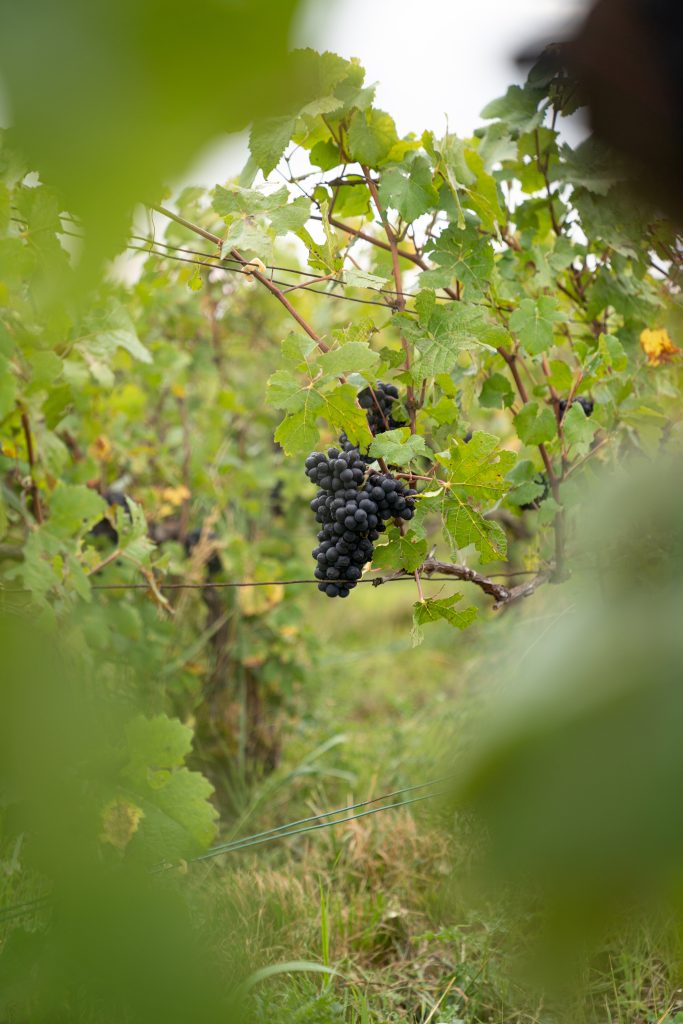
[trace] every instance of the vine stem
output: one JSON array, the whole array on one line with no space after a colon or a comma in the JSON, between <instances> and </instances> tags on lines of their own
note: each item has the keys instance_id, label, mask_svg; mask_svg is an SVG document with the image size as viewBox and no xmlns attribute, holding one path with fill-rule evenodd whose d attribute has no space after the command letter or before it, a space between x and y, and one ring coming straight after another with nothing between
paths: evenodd
<instances>
[{"instance_id":1,"label":"vine stem","mask_svg":"<svg viewBox=\"0 0 683 1024\"><path fill-rule=\"evenodd\" d=\"M39 489L35 477L36 457L29 417L26 410L21 410L21 422L27 449L27 457L31 484L30 489L32 509L36 521L39 525L43 525L44 519L43 512Z\"/></svg>"},{"instance_id":2,"label":"vine stem","mask_svg":"<svg viewBox=\"0 0 683 1024\"><path fill-rule=\"evenodd\" d=\"M388 242L392 260L392 267L396 293L395 307L399 312L405 309L406 302L404 294L397 237L389 221L379 196L377 186L371 175L367 165L361 164L361 168L374 203L380 217ZM410 383L406 388L407 404L410 423L411 433L416 434L416 402L414 388ZM411 365L411 352L409 343L401 332L400 339L405 355L404 368L406 372L410 371Z\"/></svg>"},{"instance_id":3,"label":"vine stem","mask_svg":"<svg viewBox=\"0 0 683 1024\"><path fill-rule=\"evenodd\" d=\"M323 352L329 352L330 348L287 298L283 291L235 249L231 247L230 255L244 267L249 266L249 273L281 303L290 315ZM163 206L152 205L150 208L216 245L221 248L224 241L218 236L176 214Z\"/></svg>"},{"instance_id":4,"label":"vine stem","mask_svg":"<svg viewBox=\"0 0 683 1024\"><path fill-rule=\"evenodd\" d=\"M560 480L555 472L548 452L544 444L540 444L538 448L545 466L553 498L559 507L553 522L553 526L555 541L555 568L552 578L555 582L559 582L566 578L565 556L566 552L566 527L564 510L561 506ZM508 366L515 382L521 400L526 404L529 399L528 394L517 365L518 357L516 353L507 351L502 345L497 350Z\"/></svg>"}]
</instances>

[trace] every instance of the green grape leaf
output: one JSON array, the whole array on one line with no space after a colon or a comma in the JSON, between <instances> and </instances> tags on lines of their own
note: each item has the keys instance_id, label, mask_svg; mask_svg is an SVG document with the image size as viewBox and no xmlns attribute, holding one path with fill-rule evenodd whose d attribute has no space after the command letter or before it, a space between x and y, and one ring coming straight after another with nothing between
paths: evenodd
<instances>
[{"instance_id":1,"label":"green grape leaf","mask_svg":"<svg viewBox=\"0 0 683 1024\"><path fill-rule=\"evenodd\" d=\"M499 523L486 518L469 503L456 495L445 499L442 508L444 515L444 528L452 547L458 551L473 545L478 552L483 563L504 560L507 554L507 537Z\"/></svg>"},{"instance_id":2,"label":"green grape leaf","mask_svg":"<svg viewBox=\"0 0 683 1024\"><path fill-rule=\"evenodd\" d=\"M508 379L501 374L494 372L487 377L483 384L479 399L480 406L484 408L494 408L509 407L513 404L515 396L511 385Z\"/></svg>"},{"instance_id":3,"label":"green grape leaf","mask_svg":"<svg viewBox=\"0 0 683 1024\"><path fill-rule=\"evenodd\" d=\"M138 337L129 314L121 305L113 304L100 315L92 315L86 319L85 330L77 340L74 347L82 352L87 362L90 357L108 362L118 347L122 348L142 363L152 363L151 354Z\"/></svg>"},{"instance_id":4,"label":"green grape leaf","mask_svg":"<svg viewBox=\"0 0 683 1024\"><path fill-rule=\"evenodd\" d=\"M622 180L627 176L622 162L615 155L614 150L600 142L595 137L591 136L574 149L565 144L561 149L562 164L556 175L557 179L568 182L575 188L581 186L590 192L605 196L617 181Z\"/></svg>"},{"instance_id":5,"label":"green grape leaf","mask_svg":"<svg viewBox=\"0 0 683 1024\"><path fill-rule=\"evenodd\" d=\"M266 214L288 203L289 197L288 189L284 186L270 195L253 189L232 185L226 188L219 185L214 188L212 195L212 206L215 212L223 218L228 220L237 216L255 216L259 214Z\"/></svg>"},{"instance_id":6,"label":"green grape leaf","mask_svg":"<svg viewBox=\"0 0 683 1024\"><path fill-rule=\"evenodd\" d=\"M317 141L310 151L309 156L310 162L324 171L330 170L337 166L341 163L339 149L336 143L331 139Z\"/></svg>"},{"instance_id":7,"label":"green grape leaf","mask_svg":"<svg viewBox=\"0 0 683 1024\"><path fill-rule=\"evenodd\" d=\"M422 412L441 425L455 423L460 416L457 404L453 399L443 394L435 404L423 407Z\"/></svg>"},{"instance_id":8,"label":"green grape leaf","mask_svg":"<svg viewBox=\"0 0 683 1024\"><path fill-rule=\"evenodd\" d=\"M124 731L127 750L127 764L126 773L134 781L146 783L149 770L171 769L182 766L192 747L192 730L177 719L171 718L164 714L149 718L139 715L126 724Z\"/></svg>"},{"instance_id":9,"label":"green grape leaf","mask_svg":"<svg viewBox=\"0 0 683 1024\"><path fill-rule=\"evenodd\" d=\"M311 338L306 335L290 332L281 343L281 352L286 364L294 369L298 369L307 367L309 358L317 348L317 344Z\"/></svg>"},{"instance_id":10,"label":"green grape leaf","mask_svg":"<svg viewBox=\"0 0 683 1024\"><path fill-rule=\"evenodd\" d=\"M85 534L94 524L106 514L107 506L101 497L93 490L84 485L71 485L60 482L50 498L50 514L48 528L51 533L61 537L69 537Z\"/></svg>"},{"instance_id":11,"label":"green grape leaf","mask_svg":"<svg viewBox=\"0 0 683 1024\"><path fill-rule=\"evenodd\" d=\"M437 264L437 268L423 271L420 277L420 287L425 288L447 288L458 280L465 287L468 298L480 296L489 284L494 269L494 251L489 239L481 236L474 227L469 226L461 229L452 225L445 229L427 251L432 261Z\"/></svg>"},{"instance_id":12,"label":"green grape leaf","mask_svg":"<svg viewBox=\"0 0 683 1024\"><path fill-rule=\"evenodd\" d=\"M598 344L598 351L600 359L600 364L595 372L598 377L603 377L613 373L620 373L628 368L628 357L624 348L619 339L611 335L604 334L600 336Z\"/></svg>"},{"instance_id":13,"label":"green grape leaf","mask_svg":"<svg viewBox=\"0 0 683 1024\"><path fill-rule=\"evenodd\" d=\"M380 361L379 354L371 349L368 344L358 341L351 341L341 347L322 354L317 361L317 366L323 371L324 375L334 377L354 372L363 373L374 370Z\"/></svg>"},{"instance_id":14,"label":"green grape leaf","mask_svg":"<svg viewBox=\"0 0 683 1024\"><path fill-rule=\"evenodd\" d=\"M374 438L369 449L369 454L376 459L383 458L389 465L400 466L407 466L415 459L421 456L429 458L432 454L425 441L421 436L411 433L407 426L383 432Z\"/></svg>"},{"instance_id":15,"label":"green grape leaf","mask_svg":"<svg viewBox=\"0 0 683 1024\"><path fill-rule=\"evenodd\" d=\"M507 497L507 501L516 506L530 504L543 495L547 489L547 484L542 479L542 475L530 460L520 460L507 475L507 480L511 483L512 487Z\"/></svg>"},{"instance_id":16,"label":"green grape leaf","mask_svg":"<svg viewBox=\"0 0 683 1024\"><path fill-rule=\"evenodd\" d=\"M155 787L149 786L145 799L140 801L145 812L138 831L140 843L144 843L146 858L153 859L176 860L198 854L209 847L216 834L218 813L210 800L213 793L213 785L200 773L183 767L171 772L166 785Z\"/></svg>"},{"instance_id":17,"label":"green grape leaf","mask_svg":"<svg viewBox=\"0 0 683 1024\"><path fill-rule=\"evenodd\" d=\"M459 352L485 347L492 350L510 340L506 329L491 322L480 307L454 302L436 305L433 292L420 292L416 304L420 317L416 320L404 314L394 316L394 322L403 336L416 347L419 356L412 368L413 377L416 381L452 371Z\"/></svg>"},{"instance_id":18,"label":"green grape leaf","mask_svg":"<svg viewBox=\"0 0 683 1024\"><path fill-rule=\"evenodd\" d=\"M554 324L565 319L565 314L559 311L557 301L552 296L542 295L537 299L523 299L519 307L512 315L509 322L511 330L515 332L530 355L537 355L546 351L553 345L554 335Z\"/></svg>"},{"instance_id":19,"label":"green grape leaf","mask_svg":"<svg viewBox=\"0 0 683 1024\"><path fill-rule=\"evenodd\" d=\"M528 402L514 418L515 428L520 439L524 444L535 445L547 443L553 440L557 434L557 423L556 418L552 410L545 406L540 409L536 402Z\"/></svg>"},{"instance_id":20,"label":"green grape leaf","mask_svg":"<svg viewBox=\"0 0 683 1024\"><path fill-rule=\"evenodd\" d=\"M325 413L326 404L322 397L315 391L309 388L304 388L301 393L301 397L296 400L296 410L289 413L276 429L274 436L275 441L280 444L287 455L297 455L313 450L318 443L319 435L317 424L317 418Z\"/></svg>"},{"instance_id":21,"label":"green grape leaf","mask_svg":"<svg viewBox=\"0 0 683 1024\"><path fill-rule=\"evenodd\" d=\"M310 217L311 205L309 200L305 196L300 196L270 212L271 228L277 238L290 231L295 233L304 227Z\"/></svg>"},{"instance_id":22,"label":"green grape leaf","mask_svg":"<svg viewBox=\"0 0 683 1024\"><path fill-rule=\"evenodd\" d=\"M376 568L397 570L402 569L407 572L414 572L425 560L428 545L426 539L418 539L410 532L403 536L397 529L391 528L388 544L375 548L372 565Z\"/></svg>"},{"instance_id":23,"label":"green grape leaf","mask_svg":"<svg viewBox=\"0 0 683 1024\"><path fill-rule=\"evenodd\" d=\"M438 193L432 182L432 171L425 157L417 155L403 164L388 168L382 173L379 190L380 200L384 207L390 207L398 211L405 221L412 222L432 208L438 203Z\"/></svg>"},{"instance_id":24,"label":"green grape leaf","mask_svg":"<svg viewBox=\"0 0 683 1024\"><path fill-rule=\"evenodd\" d=\"M339 216L348 217L365 216L371 214L371 196L364 178L359 175L348 174L344 177L346 183L338 187L335 204L335 211Z\"/></svg>"},{"instance_id":25,"label":"green grape leaf","mask_svg":"<svg viewBox=\"0 0 683 1024\"><path fill-rule=\"evenodd\" d=\"M574 401L563 417L562 424L565 441L570 445L574 453L584 456L588 452L598 427L591 418L587 417L580 403Z\"/></svg>"},{"instance_id":26,"label":"green grape leaf","mask_svg":"<svg viewBox=\"0 0 683 1024\"><path fill-rule=\"evenodd\" d=\"M463 594L455 593L444 599L428 599L424 601L415 603L413 607L413 647L422 642L423 635L421 626L441 621L445 621L456 628L463 630L471 625L476 618L478 613L476 607L468 607L461 610L456 609L455 605L462 600Z\"/></svg>"},{"instance_id":27,"label":"green grape leaf","mask_svg":"<svg viewBox=\"0 0 683 1024\"><path fill-rule=\"evenodd\" d=\"M385 286L387 282L387 278L372 274L362 270L358 270L354 268L346 268L343 273L345 283L352 287L357 287L375 290L382 290Z\"/></svg>"},{"instance_id":28,"label":"green grape leaf","mask_svg":"<svg viewBox=\"0 0 683 1024\"><path fill-rule=\"evenodd\" d=\"M463 204L477 213L486 229L492 232L498 232L499 225L503 225L506 220L506 215L501 206L496 179L486 171L483 160L479 153L472 149L466 149L465 154L465 160L469 169L476 175L474 185L465 189L465 194L462 200Z\"/></svg>"},{"instance_id":29,"label":"green grape leaf","mask_svg":"<svg viewBox=\"0 0 683 1024\"><path fill-rule=\"evenodd\" d=\"M296 120L291 116L283 116L260 119L252 125L249 138L249 149L258 167L263 171L266 176L273 171L284 154L294 131Z\"/></svg>"},{"instance_id":30,"label":"green grape leaf","mask_svg":"<svg viewBox=\"0 0 683 1024\"><path fill-rule=\"evenodd\" d=\"M269 404L276 408L291 412L299 412L309 401L315 403L318 394L312 392L309 384L302 384L299 378L286 369L276 371L269 379L267 386L267 397Z\"/></svg>"},{"instance_id":31,"label":"green grape leaf","mask_svg":"<svg viewBox=\"0 0 683 1024\"><path fill-rule=\"evenodd\" d=\"M340 327L332 329L332 337L340 344L345 344L358 341L368 342L373 335L377 332L377 328L374 322L371 318L367 317L358 321L349 323L344 327Z\"/></svg>"},{"instance_id":32,"label":"green grape leaf","mask_svg":"<svg viewBox=\"0 0 683 1024\"><path fill-rule=\"evenodd\" d=\"M0 355L0 420L2 420L14 410L16 398L16 381L14 375L11 373L8 360Z\"/></svg>"},{"instance_id":33,"label":"green grape leaf","mask_svg":"<svg viewBox=\"0 0 683 1024\"><path fill-rule=\"evenodd\" d=\"M544 107L539 112L539 104L545 97L545 90L514 85L509 87L505 95L494 100L487 104L481 112L481 117L487 120L497 119L521 133L526 133L541 125L544 114Z\"/></svg>"},{"instance_id":34,"label":"green grape leaf","mask_svg":"<svg viewBox=\"0 0 683 1024\"><path fill-rule=\"evenodd\" d=\"M332 427L338 432L345 432L353 444L357 444L364 448L370 444L372 437L365 412L358 406L356 390L351 384L343 384L338 386L331 392L324 395L324 415Z\"/></svg>"},{"instance_id":35,"label":"green grape leaf","mask_svg":"<svg viewBox=\"0 0 683 1024\"><path fill-rule=\"evenodd\" d=\"M209 801L214 789L204 776L185 767L184 763L192 747L192 730L176 719L161 714L151 718L136 716L124 729L127 761L122 774L132 788L143 813L133 841L138 845L143 845L148 858L173 860L195 854L206 848L215 836L218 813Z\"/></svg>"},{"instance_id":36,"label":"green grape leaf","mask_svg":"<svg viewBox=\"0 0 683 1024\"><path fill-rule=\"evenodd\" d=\"M549 383L559 392L568 391L572 388L573 376L570 367L562 360L549 360L550 375L548 379Z\"/></svg>"},{"instance_id":37,"label":"green grape leaf","mask_svg":"<svg viewBox=\"0 0 683 1024\"><path fill-rule=\"evenodd\" d=\"M506 535L497 522L485 519L477 509L502 499L511 487L506 477L516 460L515 453L499 448L499 439L492 435L476 431L469 443L455 441L448 451L439 453L436 458L446 471L449 484L440 500L440 508L446 531L456 548L464 548L474 543L484 562L504 558L507 550Z\"/></svg>"},{"instance_id":38,"label":"green grape leaf","mask_svg":"<svg viewBox=\"0 0 683 1024\"><path fill-rule=\"evenodd\" d=\"M372 168L376 167L387 158L392 148L398 141L395 124L392 118L381 110L371 109L366 111L356 110L350 124L347 137L347 148L351 159Z\"/></svg>"}]
</instances>

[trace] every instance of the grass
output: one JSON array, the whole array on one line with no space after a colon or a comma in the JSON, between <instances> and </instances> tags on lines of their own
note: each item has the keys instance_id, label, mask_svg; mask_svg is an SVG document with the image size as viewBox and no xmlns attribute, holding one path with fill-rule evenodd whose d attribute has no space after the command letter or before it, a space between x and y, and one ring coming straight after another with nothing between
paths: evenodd
<instances>
[{"instance_id":1,"label":"grass","mask_svg":"<svg viewBox=\"0 0 683 1024\"><path fill-rule=\"evenodd\" d=\"M214 926L225 915L247 935L247 967L252 970L264 964L306 959L334 968L336 977L294 972L262 982L252 993L253 1020L286 1024L369 1024L485 1022L551 1024L561 1020L639 1024L671 1024L676 1018L676 942L668 924L622 932L585 966L583 985L568 993L564 1006L550 1008L514 980L509 954L516 951L518 924L505 907L473 907L452 894L452 879L467 872L473 848L465 822L455 822L429 802L383 813L227 857L204 866L194 877L196 895L208 897ZM310 601L320 641L317 677L303 699L303 713L285 743L285 760L246 829L252 832L439 776L457 738L465 739L482 703L493 696L507 634L513 626L523 652L551 619L540 603L457 635L449 626L429 628L423 647L412 649L406 588L360 588L347 603Z\"/></svg>"}]
</instances>

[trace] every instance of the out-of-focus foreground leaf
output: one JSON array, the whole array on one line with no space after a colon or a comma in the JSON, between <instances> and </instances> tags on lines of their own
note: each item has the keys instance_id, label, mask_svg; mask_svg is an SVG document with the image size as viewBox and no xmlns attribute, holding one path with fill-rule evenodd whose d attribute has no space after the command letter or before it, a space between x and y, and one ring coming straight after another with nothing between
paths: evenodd
<instances>
[{"instance_id":1,"label":"out-of-focus foreground leaf","mask_svg":"<svg viewBox=\"0 0 683 1024\"><path fill-rule=\"evenodd\" d=\"M486 735L473 754L456 795L460 806L473 809L486 834L488 878L528 894L530 908L541 893L565 952L573 935L582 943L627 908L680 910L683 873L683 587L683 473L681 465L662 462L620 486L619 493L609 497L587 559L601 578L592 584L577 582L580 593L544 642L525 658L509 657L518 667L495 705Z\"/></svg>"},{"instance_id":2,"label":"out-of-focus foreground leaf","mask_svg":"<svg viewBox=\"0 0 683 1024\"><path fill-rule=\"evenodd\" d=\"M17 142L31 168L62 193L66 207L83 219L91 257L110 255L125 238L131 209L136 202L157 199L161 185L182 173L204 145L222 133L242 129L253 117L280 112L295 88L295 76L288 71L287 44L297 0L266 0L257 7L242 0L203 0L189 5L178 0L109 0L95 4L80 0L2 0L0 7L0 53L2 84L8 99Z\"/></svg>"},{"instance_id":3,"label":"out-of-focus foreground leaf","mask_svg":"<svg viewBox=\"0 0 683 1024\"><path fill-rule=\"evenodd\" d=\"M200 928L190 911L187 889L178 871L149 871L147 852L159 857L178 855L174 846L180 826L189 829L195 820L180 803L174 811L178 823L169 847L156 846L157 827L149 851L134 851L135 843L146 843L143 832L157 790L163 800L163 782L148 764L164 764L209 786L201 776L180 767L189 747L189 730L162 715L150 720L130 718L131 710L107 694L104 679L90 680L80 668L76 649L59 643L55 635L15 615L0 618L0 639L3 651L3 711L0 721L0 842L21 836L21 866L37 900L28 918L15 916L14 905L0 907L0 1020L55 1021L55 1013L71 1021L129 1021L141 1024L225 1021L237 1020L232 992L239 981L218 972L210 956L216 940L206 919ZM136 759L128 758L119 741L125 732L128 744L136 740ZM239 955L240 938L234 930L231 937ZM127 832L121 811L128 812ZM18 913L27 908L19 900Z\"/></svg>"}]
</instances>

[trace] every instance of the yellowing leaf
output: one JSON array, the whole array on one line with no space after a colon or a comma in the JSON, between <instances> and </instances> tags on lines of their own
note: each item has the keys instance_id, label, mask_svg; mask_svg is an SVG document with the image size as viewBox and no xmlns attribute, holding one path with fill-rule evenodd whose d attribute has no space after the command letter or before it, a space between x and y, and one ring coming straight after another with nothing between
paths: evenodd
<instances>
[{"instance_id":1,"label":"yellowing leaf","mask_svg":"<svg viewBox=\"0 0 683 1024\"><path fill-rule=\"evenodd\" d=\"M138 828L144 813L140 807L122 798L116 798L105 807L102 816L102 830L99 837L100 841L109 844L122 851L126 848Z\"/></svg>"},{"instance_id":2,"label":"yellowing leaf","mask_svg":"<svg viewBox=\"0 0 683 1024\"><path fill-rule=\"evenodd\" d=\"M162 494L164 501L173 507L177 507L190 498L190 492L185 485L181 485L175 488L169 487L163 489Z\"/></svg>"},{"instance_id":3,"label":"yellowing leaf","mask_svg":"<svg viewBox=\"0 0 683 1024\"><path fill-rule=\"evenodd\" d=\"M284 595L284 587L277 583L272 585L252 586L238 588L238 604L243 615L250 617L264 614L283 601Z\"/></svg>"},{"instance_id":4,"label":"yellowing leaf","mask_svg":"<svg viewBox=\"0 0 683 1024\"><path fill-rule=\"evenodd\" d=\"M112 447L111 443L107 437L103 435L99 435L90 447L90 452L94 458L100 461L109 461L112 453Z\"/></svg>"},{"instance_id":5,"label":"yellowing leaf","mask_svg":"<svg viewBox=\"0 0 683 1024\"><path fill-rule=\"evenodd\" d=\"M673 342L666 329L644 329L640 337L640 345L647 357L648 365L656 367L672 360L681 351Z\"/></svg>"}]
</instances>

